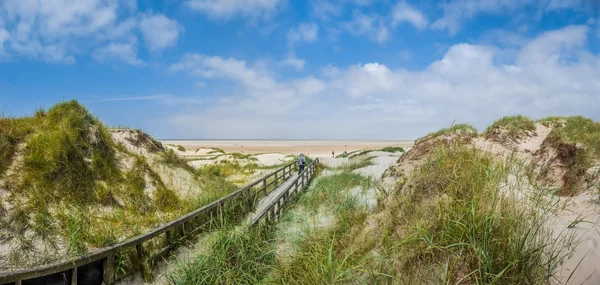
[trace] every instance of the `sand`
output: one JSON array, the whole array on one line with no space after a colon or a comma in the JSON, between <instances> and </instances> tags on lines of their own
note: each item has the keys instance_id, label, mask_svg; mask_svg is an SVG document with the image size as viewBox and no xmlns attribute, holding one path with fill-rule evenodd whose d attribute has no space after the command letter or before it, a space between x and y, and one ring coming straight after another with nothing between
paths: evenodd
<instances>
[{"instance_id":1,"label":"sand","mask_svg":"<svg viewBox=\"0 0 600 285\"><path fill-rule=\"evenodd\" d=\"M414 141L410 140L334 140L330 141L324 140L162 140L163 144L181 145L189 151L194 152L200 148L219 148L227 152L262 153L278 153L286 155L292 154L296 155L300 153L314 157L331 157L332 151L337 155L345 151L350 152L357 150L368 149L380 149L389 146L393 146L408 147L413 145Z\"/></svg>"}]
</instances>

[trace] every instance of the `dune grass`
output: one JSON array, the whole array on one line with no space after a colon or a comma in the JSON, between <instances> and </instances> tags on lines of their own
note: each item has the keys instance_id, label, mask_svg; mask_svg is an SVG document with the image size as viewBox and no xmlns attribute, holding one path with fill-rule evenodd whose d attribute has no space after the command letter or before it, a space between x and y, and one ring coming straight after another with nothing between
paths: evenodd
<instances>
[{"instance_id":1,"label":"dune grass","mask_svg":"<svg viewBox=\"0 0 600 285\"><path fill-rule=\"evenodd\" d=\"M596 162L600 159L600 123L581 116L573 116L571 117L551 117L540 120L543 122L552 122L552 130L548 136L547 143L559 151L559 157L563 163L567 166L568 171L565 177L563 188L557 193L560 195L571 196L579 193L579 187L587 170Z\"/></svg>"},{"instance_id":2,"label":"dune grass","mask_svg":"<svg viewBox=\"0 0 600 285\"><path fill-rule=\"evenodd\" d=\"M380 151L387 152L395 153L396 152L404 152L404 148L400 147L397 147L389 146L381 149Z\"/></svg>"},{"instance_id":3,"label":"dune grass","mask_svg":"<svg viewBox=\"0 0 600 285\"><path fill-rule=\"evenodd\" d=\"M543 215L538 210L544 208L538 203L545 203L540 199L526 202L509 195L500 195L500 189L505 186L511 163L497 163L492 157L477 150L464 148L441 148L435 151L428 161L411 176L409 186L394 193L393 197L379 215L384 218L378 221L379 229L374 229L356 244L355 250L366 252L374 250L380 254L375 256L364 255L376 273L370 272L362 274L369 283L402 282L409 284L434 283L454 284L460 282L468 284L544 284L548 282L558 261L559 245L548 240Z\"/></svg>"},{"instance_id":4,"label":"dune grass","mask_svg":"<svg viewBox=\"0 0 600 285\"><path fill-rule=\"evenodd\" d=\"M186 151L185 147L181 146L182 145L177 145L176 147L178 151L185 152Z\"/></svg>"},{"instance_id":5,"label":"dune grass","mask_svg":"<svg viewBox=\"0 0 600 285\"><path fill-rule=\"evenodd\" d=\"M275 254L270 231L260 228L252 229L246 232L230 228L220 229L208 242L209 246L206 252L202 252L193 258L190 263L182 264L175 271L170 273L167 278L170 284L249 284L259 284L272 269L275 263Z\"/></svg>"},{"instance_id":6,"label":"dune grass","mask_svg":"<svg viewBox=\"0 0 600 285\"><path fill-rule=\"evenodd\" d=\"M529 118L525 116L519 115L514 116L506 116L496 121L491 125L484 131L483 135L487 137L491 136L502 130L506 131L506 138L513 140L518 138L530 131L535 131L536 127L534 121Z\"/></svg>"},{"instance_id":7,"label":"dune grass","mask_svg":"<svg viewBox=\"0 0 600 285\"><path fill-rule=\"evenodd\" d=\"M432 132L419 139L419 141L424 141L438 137L446 134L450 134L458 132L467 132L477 134L477 129L471 125L467 124L458 124L454 125L454 124L450 126L452 127L441 129L435 132Z\"/></svg>"}]
</instances>

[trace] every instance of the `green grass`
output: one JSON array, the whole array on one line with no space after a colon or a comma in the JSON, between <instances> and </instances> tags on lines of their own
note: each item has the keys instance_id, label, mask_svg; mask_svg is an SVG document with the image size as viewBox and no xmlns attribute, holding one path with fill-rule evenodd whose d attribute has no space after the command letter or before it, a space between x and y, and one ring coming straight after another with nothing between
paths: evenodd
<instances>
[{"instance_id":1,"label":"green grass","mask_svg":"<svg viewBox=\"0 0 600 285\"><path fill-rule=\"evenodd\" d=\"M354 170L368 166L373 165L373 160L372 162L373 157L353 157L346 163L339 166L335 168L335 170L350 171L350 172Z\"/></svg>"},{"instance_id":2,"label":"green grass","mask_svg":"<svg viewBox=\"0 0 600 285\"><path fill-rule=\"evenodd\" d=\"M506 131L506 138L512 140L518 139L525 134L530 131L535 131L536 127L534 121L529 118L525 116L519 115L514 116L507 116L495 121L492 125L487 128L483 134L487 138L493 136L498 135L501 130Z\"/></svg>"},{"instance_id":3,"label":"green grass","mask_svg":"<svg viewBox=\"0 0 600 285\"><path fill-rule=\"evenodd\" d=\"M96 202L88 198L93 196L96 180L109 180L119 175L114 152L114 144L106 128L83 107L75 101L69 101L57 105L49 109L39 120L35 133L27 137L26 141L27 145L23 154L22 185L16 189L36 189L40 195L59 200L73 200L77 203L83 203Z\"/></svg>"},{"instance_id":4,"label":"green grass","mask_svg":"<svg viewBox=\"0 0 600 285\"><path fill-rule=\"evenodd\" d=\"M443 135L456 133L459 132L465 132L472 133L476 135L477 133L477 129L471 125L467 124L458 124L454 125L454 124L450 126L452 127L441 129L435 132L432 132L418 140L423 141L435 138Z\"/></svg>"},{"instance_id":5,"label":"green grass","mask_svg":"<svg viewBox=\"0 0 600 285\"><path fill-rule=\"evenodd\" d=\"M399 189L380 214L376 229L367 233L355 243L354 251L369 252L375 250L378 256L365 255L368 266L362 276L369 284L392 282L395 278L407 284L424 283L437 283L454 284L458 282L469 284L547 284L557 263L559 246L548 240L542 216L536 209L543 209L541 200L534 199L530 204L498 193L510 170L506 164L495 162L492 157L477 150L457 147L452 149L440 148L411 177L410 188Z\"/></svg>"},{"instance_id":6,"label":"green grass","mask_svg":"<svg viewBox=\"0 0 600 285\"><path fill-rule=\"evenodd\" d=\"M391 146L383 148L379 151L388 152L394 153L397 152L404 152L404 148L400 147L394 147Z\"/></svg>"},{"instance_id":7,"label":"green grass","mask_svg":"<svg viewBox=\"0 0 600 285\"><path fill-rule=\"evenodd\" d=\"M195 256L191 263L179 266L176 271L169 274L167 278L171 284L258 284L272 269L275 263L275 254L269 231L259 228L244 232L233 229L224 229L217 232L215 237L210 242L210 248L205 252Z\"/></svg>"},{"instance_id":8,"label":"green grass","mask_svg":"<svg viewBox=\"0 0 600 285\"><path fill-rule=\"evenodd\" d=\"M211 148L212 150L206 153L209 154L216 154L218 153L225 154L225 151L223 149L217 148Z\"/></svg>"},{"instance_id":9,"label":"green grass","mask_svg":"<svg viewBox=\"0 0 600 285\"><path fill-rule=\"evenodd\" d=\"M177 145L177 150L183 152L187 151L186 150L185 147L181 146L182 145Z\"/></svg>"}]
</instances>

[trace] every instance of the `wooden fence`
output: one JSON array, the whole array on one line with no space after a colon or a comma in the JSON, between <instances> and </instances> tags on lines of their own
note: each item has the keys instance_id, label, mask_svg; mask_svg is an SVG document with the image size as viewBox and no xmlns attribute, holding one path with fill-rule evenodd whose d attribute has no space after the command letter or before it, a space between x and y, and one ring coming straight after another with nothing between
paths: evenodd
<instances>
[{"instance_id":1,"label":"wooden fence","mask_svg":"<svg viewBox=\"0 0 600 285\"><path fill-rule=\"evenodd\" d=\"M144 270L143 264L147 264L148 260L154 260L166 252L173 249L174 243L170 242L175 239L179 242L201 231L209 223L215 220L216 216L227 210L247 205L266 195L292 175L296 168L296 162L292 162L277 170L220 199L156 228L151 231L106 248L101 249L73 259L33 268L25 268L8 272L0 272L0 284L48 284L55 280L62 280L63 284L78 284L89 283L85 280L93 280L99 282L93 284L101 284L112 285L117 280L130 274L137 269ZM138 267L126 272L115 272L115 261L117 254L135 248ZM151 255L144 250L144 243L158 238L164 236L166 246L157 250ZM297 193L298 179L302 178L302 186L309 178L306 173L314 174L314 162L298 178L294 183ZM287 196L289 188L285 192Z\"/></svg>"},{"instance_id":2,"label":"wooden fence","mask_svg":"<svg viewBox=\"0 0 600 285\"><path fill-rule=\"evenodd\" d=\"M270 222L278 219L282 212L285 205L292 198L300 192L308 183L313 176L316 170L316 166L317 166L319 162L318 157L297 177L279 194L274 198L268 206L251 221L252 226L258 225L261 221Z\"/></svg>"}]
</instances>

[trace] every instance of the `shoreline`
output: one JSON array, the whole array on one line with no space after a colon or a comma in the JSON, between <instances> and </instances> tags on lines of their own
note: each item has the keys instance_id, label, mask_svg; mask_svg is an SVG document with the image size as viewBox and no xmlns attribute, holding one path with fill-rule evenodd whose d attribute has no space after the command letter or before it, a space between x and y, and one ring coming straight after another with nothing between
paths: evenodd
<instances>
[{"instance_id":1,"label":"shoreline","mask_svg":"<svg viewBox=\"0 0 600 285\"><path fill-rule=\"evenodd\" d=\"M180 145L189 151L193 151L204 148L219 148L226 152L259 153L279 153L287 155L303 153L306 155L318 157L331 157L332 153L338 154L359 150L377 150L388 146L408 148L414 144L414 140L160 140L162 144Z\"/></svg>"}]
</instances>

